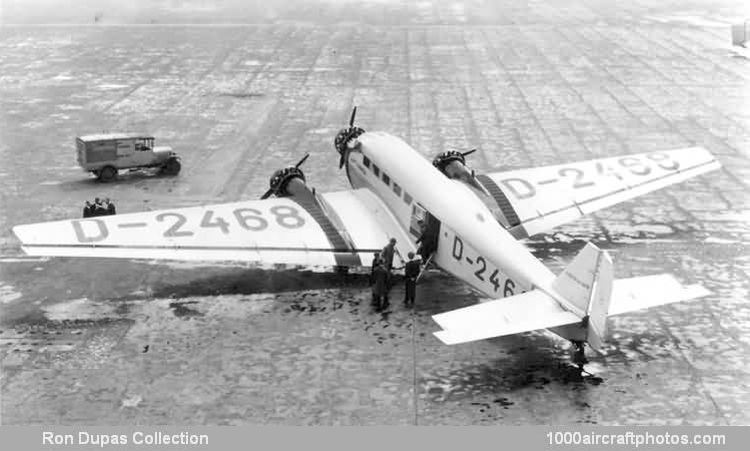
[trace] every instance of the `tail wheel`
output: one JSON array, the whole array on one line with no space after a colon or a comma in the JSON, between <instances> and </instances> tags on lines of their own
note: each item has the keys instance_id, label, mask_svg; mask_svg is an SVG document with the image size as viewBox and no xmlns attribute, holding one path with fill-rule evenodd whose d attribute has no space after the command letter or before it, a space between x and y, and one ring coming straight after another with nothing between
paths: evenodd
<instances>
[{"instance_id":1,"label":"tail wheel","mask_svg":"<svg viewBox=\"0 0 750 451\"><path fill-rule=\"evenodd\" d=\"M176 158L172 158L167 161L163 167L163 173L170 175L176 175L180 172L181 168L181 164Z\"/></svg>"},{"instance_id":2,"label":"tail wheel","mask_svg":"<svg viewBox=\"0 0 750 451\"><path fill-rule=\"evenodd\" d=\"M114 180L117 176L117 171L114 167L110 166L106 166L99 172L98 176L100 181L105 182L109 182Z\"/></svg>"}]
</instances>

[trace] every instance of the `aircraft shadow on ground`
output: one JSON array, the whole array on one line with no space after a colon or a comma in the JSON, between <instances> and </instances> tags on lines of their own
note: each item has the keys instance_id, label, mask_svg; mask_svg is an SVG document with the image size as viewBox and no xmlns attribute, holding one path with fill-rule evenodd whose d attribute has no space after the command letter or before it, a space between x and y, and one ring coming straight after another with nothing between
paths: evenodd
<instances>
[{"instance_id":1,"label":"aircraft shadow on ground","mask_svg":"<svg viewBox=\"0 0 750 451\"><path fill-rule=\"evenodd\" d=\"M691 232L677 231L671 233L655 235L648 232L636 231L632 234L624 234L610 233L606 238L600 235L592 236L577 236L571 240L546 242L536 241L529 241L524 244L532 252L535 257L543 261L558 258L569 260L573 258L590 242L605 250L611 249L624 250L641 245L639 241L646 243L653 239L666 239L680 241L688 241L696 239ZM554 237L554 233L549 236Z\"/></svg>"},{"instance_id":2,"label":"aircraft shadow on ground","mask_svg":"<svg viewBox=\"0 0 750 451\"><path fill-rule=\"evenodd\" d=\"M422 390L427 393L429 399L434 402L459 401L463 399L477 399L477 395L484 395L495 398L493 403L506 407L514 404L513 393L530 389L559 391L561 386L570 391L583 391L602 384L604 380L594 374L582 373L570 362L567 351L556 347L550 337L540 334L522 334L514 336L490 339L486 344L496 349L502 357L479 363L469 363L458 368L454 368L438 377L425 377L421 379ZM473 353L472 358L477 358Z\"/></svg>"},{"instance_id":3,"label":"aircraft shadow on ground","mask_svg":"<svg viewBox=\"0 0 750 451\"><path fill-rule=\"evenodd\" d=\"M160 283L153 287L153 296L182 298L186 297L237 294L281 293L286 292L359 286L367 288L368 274L340 274L333 272L315 272L307 270L288 269L278 270L251 268L232 270L222 273L173 284L167 283Z\"/></svg>"}]
</instances>

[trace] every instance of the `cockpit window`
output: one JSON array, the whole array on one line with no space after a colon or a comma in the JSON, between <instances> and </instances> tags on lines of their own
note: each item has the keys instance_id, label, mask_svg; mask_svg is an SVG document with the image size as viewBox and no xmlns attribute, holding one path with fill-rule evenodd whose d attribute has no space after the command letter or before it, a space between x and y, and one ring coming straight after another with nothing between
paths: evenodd
<instances>
[{"instance_id":1,"label":"cockpit window","mask_svg":"<svg viewBox=\"0 0 750 451\"><path fill-rule=\"evenodd\" d=\"M394 182L393 186L393 190L394 192L397 196L401 196L401 190L400 186L396 183Z\"/></svg>"},{"instance_id":2,"label":"cockpit window","mask_svg":"<svg viewBox=\"0 0 750 451\"><path fill-rule=\"evenodd\" d=\"M370 166L370 159L368 157L364 156L363 159L363 163L365 167L369 168Z\"/></svg>"},{"instance_id":3,"label":"cockpit window","mask_svg":"<svg viewBox=\"0 0 750 451\"><path fill-rule=\"evenodd\" d=\"M379 177L380 175L380 170L378 166L374 164L372 165L372 169L375 175Z\"/></svg>"},{"instance_id":4,"label":"cockpit window","mask_svg":"<svg viewBox=\"0 0 750 451\"><path fill-rule=\"evenodd\" d=\"M382 180L386 185L390 185L390 178L384 171L382 175Z\"/></svg>"}]
</instances>

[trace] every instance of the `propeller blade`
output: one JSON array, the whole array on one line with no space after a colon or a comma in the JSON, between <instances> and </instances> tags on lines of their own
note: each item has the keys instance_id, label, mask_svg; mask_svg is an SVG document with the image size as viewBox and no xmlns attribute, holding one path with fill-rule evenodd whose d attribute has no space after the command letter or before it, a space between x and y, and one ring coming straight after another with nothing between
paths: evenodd
<instances>
[{"instance_id":1,"label":"propeller blade","mask_svg":"<svg viewBox=\"0 0 750 451\"><path fill-rule=\"evenodd\" d=\"M349 128L353 127L355 119L357 108L357 106L354 106L352 112L349 123Z\"/></svg>"},{"instance_id":2,"label":"propeller blade","mask_svg":"<svg viewBox=\"0 0 750 451\"><path fill-rule=\"evenodd\" d=\"M477 151L477 149L475 148L469 151L462 153L462 157L463 155L464 157L473 153Z\"/></svg>"},{"instance_id":3,"label":"propeller blade","mask_svg":"<svg viewBox=\"0 0 750 451\"><path fill-rule=\"evenodd\" d=\"M275 189L271 188L265 192L260 198L262 200L266 199L271 196L274 192L274 190Z\"/></svg>"},{"instance_id":4,"label":"propeller blade","mask_svg":"<svg viewBox=\"0 0 750 451\"><path fill-rule=\"evenodd\" d=\"M295 168L299 168L306 160L310 155L308 152L295 166Z\"/></svg>"}]
</instances>

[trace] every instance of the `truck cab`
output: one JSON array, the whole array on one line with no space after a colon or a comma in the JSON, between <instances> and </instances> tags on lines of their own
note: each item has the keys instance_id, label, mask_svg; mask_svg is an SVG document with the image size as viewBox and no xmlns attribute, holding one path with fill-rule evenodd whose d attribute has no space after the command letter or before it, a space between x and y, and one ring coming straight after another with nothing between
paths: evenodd
<instances>
[{"instance_id":1,"label":"truck cab","mask_svg":"<svg viewBox=\"0 0 750 451\"><path fill-rule=\"evenodd\" d=\"M154 168L159 168L161 172L170 175L176 175L181 169L179 158L172 148L167 146L154 146L155 138L149 135L141 134L117 133L103 133L76 137L77 157L78 164L86 171L93 173L100 181L107 182L114 180L121 169Z\"/></svg>"}]
</instances>

